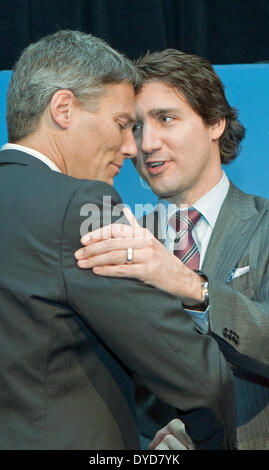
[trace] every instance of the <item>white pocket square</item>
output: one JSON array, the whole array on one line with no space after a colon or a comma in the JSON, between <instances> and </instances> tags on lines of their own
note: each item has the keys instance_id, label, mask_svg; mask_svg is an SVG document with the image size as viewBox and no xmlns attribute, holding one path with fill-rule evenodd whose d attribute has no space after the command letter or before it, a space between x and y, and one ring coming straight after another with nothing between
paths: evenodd
<instances>
[{"instance_id":1,"label":"white pocket square","mask_svg":"<svg viewBox=\"0 0 269 470\"><path fill-rule=\"evenodd\" d=\"M229 282L234 279L239 277L248 272L249 272L250 268L250 266L246 266L244 267L238 268L234 268L231 272L228 277L227 282Z\"/></svg>"}]
</instances>

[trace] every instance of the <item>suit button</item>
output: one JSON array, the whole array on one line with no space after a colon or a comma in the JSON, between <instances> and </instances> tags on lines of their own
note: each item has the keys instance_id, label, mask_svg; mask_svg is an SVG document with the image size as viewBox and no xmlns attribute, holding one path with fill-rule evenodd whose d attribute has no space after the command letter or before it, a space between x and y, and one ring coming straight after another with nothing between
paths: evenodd
<instances>
[{"instance_id":1,"label":"suit button","mask_svg":"<svg viewBox=\"0 0 269 470\"><path fill-rule=\"evenodd\" d=\"M227 328L223 328L222 333L223 331L223 336L226 337L228 336L228 329Z\"/></svg>"},{"instance_id":2,"label":"suit button","mask_svg":"<svg viewBox=\"0 0 269 470\"><path fill-rule=\"evenodd\" d=\"M227 336L228 336L228 339L233 339L233 332L234 331L230 330Z\"/></svg>"},{"instance_id":3,"label":"suit button","mask_svg":"<svg viewBox=\"0 0 269 470\"><path fill-rule=\"evenodd\" d=\"M233 339L236 345L237 343L237 346L240 342L239 336L235 333L234 332L234 336Z\"/></svg>"}]
</instances>

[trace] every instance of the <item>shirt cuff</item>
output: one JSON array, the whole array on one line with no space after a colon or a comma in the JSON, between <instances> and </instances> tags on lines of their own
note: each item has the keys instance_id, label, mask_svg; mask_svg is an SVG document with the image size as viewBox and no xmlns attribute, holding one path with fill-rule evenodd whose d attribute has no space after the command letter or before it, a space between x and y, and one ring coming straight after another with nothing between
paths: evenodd
<instances>
[{"instance_id":1,"label":"shirt cuff","mask_svg":"<svg viewBox=\"0 0 269 470\"><path fill-rule=\"evenodd\" d=\"M184 309L193 319L197 327L199 332L203 334L207 334L209 330L208 316L210 311L210 304L205 311L195 311L190 309L184 308Z\"/></svg>"}]
</instances>

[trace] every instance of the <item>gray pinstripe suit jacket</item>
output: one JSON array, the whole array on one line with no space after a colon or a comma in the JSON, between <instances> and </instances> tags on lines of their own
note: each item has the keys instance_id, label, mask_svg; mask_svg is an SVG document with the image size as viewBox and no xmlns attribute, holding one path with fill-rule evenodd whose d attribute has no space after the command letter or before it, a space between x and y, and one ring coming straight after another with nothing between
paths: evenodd
<instances>
[{"instance_id":1,"label":"gray pinstripe suit jacket","mask_svg":"<svg viewBox=\"0 0 269 470\"><path fill-rule=\"evenodd\" d=\"M243 193L231 183L229 191L220 212L208 246L202 269L207 275L209 279L210 317L210 328L227 360L231 364L237 396L237 425L239 449L269 449L269 200ZM138 389L140 427L142 435L151 438L156 431L176 415L172 410ZM234 269L249 266L249 271L228 282L231 273ZM156 212L148 215L144 225L151 227L150 217L155 216L155 234L157 234L159 220ZM145 420L145 412L150 419Z\"/></svg>"},{"instance_id":2,"label":"gray pinstripe suit jacket","mask_svg":"<svg viewBox=\"0 0 269 470\"><path fill-rule=\"evenodd\" d=\"M208 247L202 270L208 274L209 280L209 293L211 310L210 317L211 332L215 335L226 358L232 366L237 397L238 433L239 449L269 449L269 200L243 193L232 184L221 210ZM232 269L249 266L248 272L227 282Z\"/></svg>"}]
</instances>

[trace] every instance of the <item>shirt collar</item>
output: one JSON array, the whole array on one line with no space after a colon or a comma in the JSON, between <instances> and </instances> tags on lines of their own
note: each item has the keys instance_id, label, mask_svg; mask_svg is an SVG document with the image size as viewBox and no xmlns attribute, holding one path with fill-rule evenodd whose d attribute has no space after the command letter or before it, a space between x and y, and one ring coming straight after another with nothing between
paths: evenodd
<instances>
[{"instance_id":1,"label":"shirt collar","mask_svg":"<svg viewBox=\"0 0 269 470\"><path fill-rule=\"evenodd\" d=\"M215 225L219 212L226 196L228 192L230 184L229 180L224 171L222 177L218 184L214 187L207 193L200 198L200 199L192 206L199 211L213 229Z\"/></svg>"},{"instance_id":2,"label":"shirt collar","mask_svg":"<svg viewBox=\"0 0 269 470\"><path fill-rule=\"evenodd\" d=\"M60 172L61 173L60 169L56 166L54 162L47 157L41 153L31 148L16 144L10 143L6 143L2 148L2 150L6 150L10 149L19 150L32 156L39 159L54 171Z\"/></svg>"},{"instance_id":3,"label":"shirt collar","mask_svg":"<svg viewBox=\"0 0 269 470\"><path fill-rule=\"evenodd\" d=\"M220 210L229 189L230 183L228 177L223 170L221 180L210 191L204 195L191 206L196 209L201 213L203 217L211 227L213 229L217 219ZM162 236L163 238L165 235L167 226L169 218L178 210L183 209L183 207L179 208L174 204L170 204L166 199L160 199L156 207L160 214L160 224ZM166 214L166 217L163 217L164 213ZM185 209L188 207L186 205Z\"/></svg>"}]
</instances>

